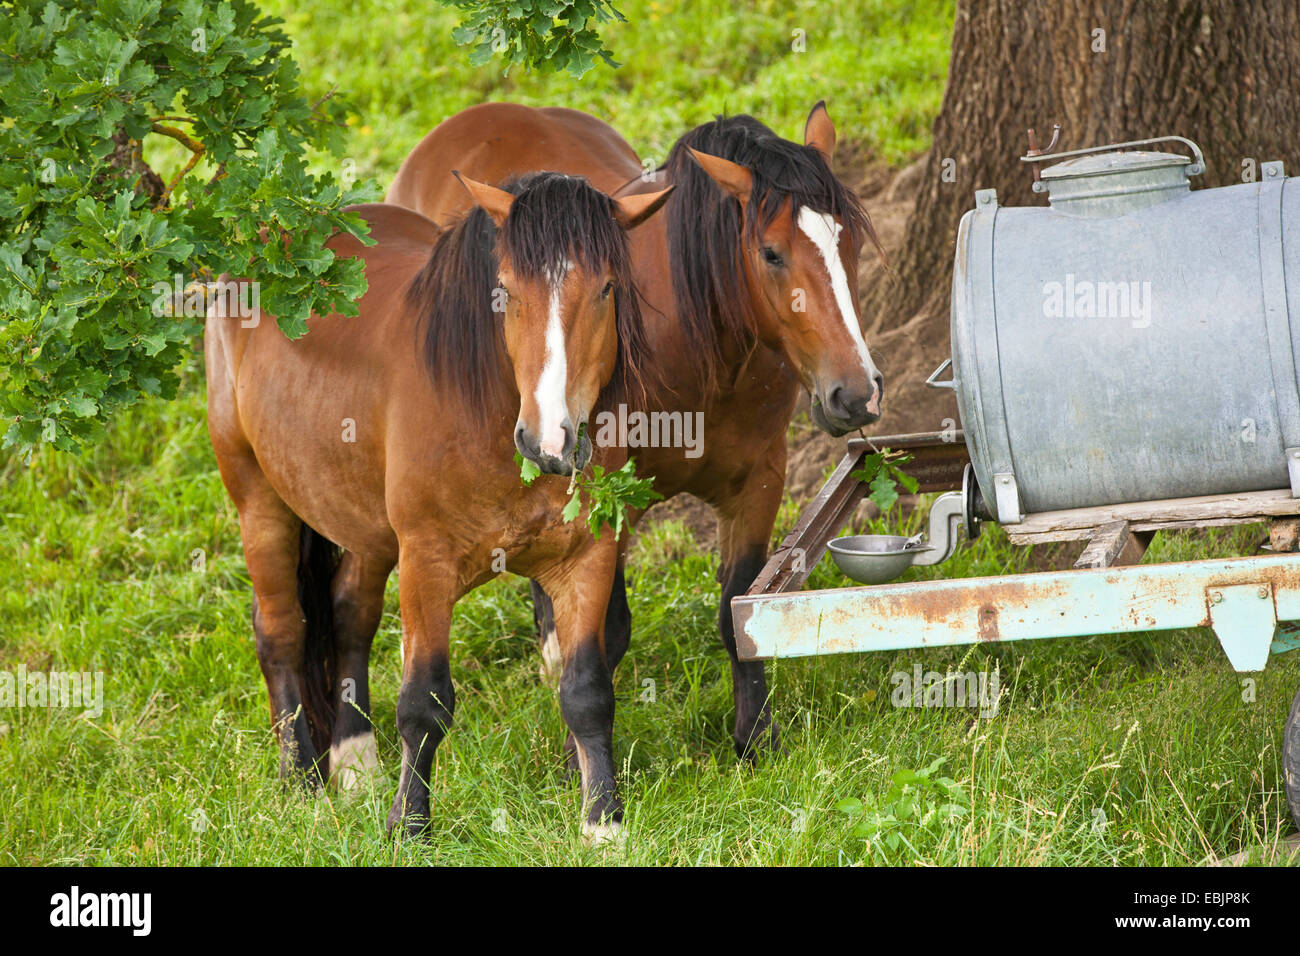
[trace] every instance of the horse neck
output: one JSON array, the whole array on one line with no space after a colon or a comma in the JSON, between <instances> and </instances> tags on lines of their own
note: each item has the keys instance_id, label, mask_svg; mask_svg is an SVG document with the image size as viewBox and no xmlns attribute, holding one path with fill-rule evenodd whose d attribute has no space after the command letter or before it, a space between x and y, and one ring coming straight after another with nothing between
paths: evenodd
<instances>
[{"instance_id":1,"label":"horse neck","mask_svg":"<svg viewBox=\"0 0 1300 956\"><path fill-rule=\"evenodd\" d=\"M643 288L654 288L670 290L661 303L667 322L651 322L647 328L652 361L675 370L695 346L690 340L690 331L678 311L676 298L673 293L671 260L668 250L668 217L661 214L639 228L649 232L660 253L653 258L653 268L642 273L639 281ZM766 365L756 370L752 361L756 353L771 352L758 341L755 331L759 324L759 316L751 301L745 300L743 330L732 330L722 321L716 309L710 309L710 321L719 346L719 357L707 383L697 383L689 390L706 404L714 398L736 389L739 377L747 371L767 373ZM682 386L692 376L669 373L664 390L678 397L683 396ZM636 191L656 191L665 188L666 179L655 179ZM743 263L731 263L726 268L743 268ZM651 309L643 308L643 317L651 314Z\"/></svg>"}]
</instances>

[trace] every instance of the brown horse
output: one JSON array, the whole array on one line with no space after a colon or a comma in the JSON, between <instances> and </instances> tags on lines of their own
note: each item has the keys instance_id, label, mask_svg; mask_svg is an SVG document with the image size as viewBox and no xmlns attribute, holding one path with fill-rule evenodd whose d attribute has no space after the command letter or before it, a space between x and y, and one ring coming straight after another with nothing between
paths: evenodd
<instances>
[{"instance_id":1,"label":"brown horse","mask_svg":"<svg viewBox=\"0 0 1300 956\"><path fill-rule=\"evenodd\" d=\"M863 206L829 169L837 134L822 102L806 118L803 146L784 140L750 116L720 118L691 130L674 145L664 167L649 173L620 134L593 116L569 109L486 103L444 120L412 151L395 178L387 198L441 221L459 214L465 200L445 187L446 169L456 167L488 179L545 167L586 176L597 188L622 196L645 194L671 182L677 189L660 218L632 237L636 281L647 297L647 333L654 367L662 384L648 396L648 409L702 413L704 437L698 458L680 448L635 448L638 474L654 476L656 489L668 498L685 490L711 503L718 517L721 554L719 628L731 661L736 715L734 742L743 757L763 743L776 747L762 663L739 662L736 655L729 601L746 590L764 563L783 489L786 460L786 432L801 384L813 395L812 419L834 436L877 420L884 386L862 337L856 285L856 259L866 241L882 252ZM612 666L623 656L631 634L621 559L606 623L606 646ZM559 663L553 616L542 592L535 588L538 624L551 668Z\"/></svg>"},{"instance_id":2,"label":"brown horse","mask_svg":"<svg viewBox=\"0 0 1300 956\"><path fill-rule=\"evenodd\" d=\"M387 822L418 833L429 821L429 778L434 752L452 718L454 703L448 652L453 604L504 567L541 580L553 595L567 670L560 703L581 757L586 833L600 834L621 817L611 752L613 693L602 628L619 549L613 534L594 539L581 521L562 523L567 482L546 476L524 488L512 456L515 449L556 475L584 466L593 449L576 438L592 410L633 392L644 349L625 232L659 208L667 193L614 200L572 175L539 174L521 179L512 192L465 180L474 207L443 231L414 212L385 204L357 207L377 243L368 247L347 234L329 241L336 255L362 258L369 285L356 317L312 316L306 337L291 342L268 320L247 328L210 314L205 337L210 433L222 478L239 512L242 541L254 591L253 626L281 750L281 772L325 780L332 769L344 782L376 760L366 669L388 575L399 566L403 673L396 714L403 754L400 784ZM619 449L598 449L596 458L615 466L625 457Z\"/></svg>"}]
</instances>

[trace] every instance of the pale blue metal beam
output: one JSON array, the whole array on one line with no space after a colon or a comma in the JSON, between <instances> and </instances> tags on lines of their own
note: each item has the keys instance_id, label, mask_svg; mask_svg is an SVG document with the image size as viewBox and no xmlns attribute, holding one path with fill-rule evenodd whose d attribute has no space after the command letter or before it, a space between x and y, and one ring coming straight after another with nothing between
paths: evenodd
<instances>
[{"instance_id":1,"label":"pale blue metal beam","mask_svg":"<svg viewBox=\"0 0 1300 956\"><path fill-rule=\"evenodd\" d=\"M1300 555L1278 555L1101 569L1017 574L995 577L909 582L852 588L736 597L732 603L738 652L742 659L752 660L1034 639L1198 627L1212 627L1236 671L1263 670L1279 621L1300 621ZM1291 650L1291 642L1279 637L1274 651Z\"/></svg>"}]
</instances>

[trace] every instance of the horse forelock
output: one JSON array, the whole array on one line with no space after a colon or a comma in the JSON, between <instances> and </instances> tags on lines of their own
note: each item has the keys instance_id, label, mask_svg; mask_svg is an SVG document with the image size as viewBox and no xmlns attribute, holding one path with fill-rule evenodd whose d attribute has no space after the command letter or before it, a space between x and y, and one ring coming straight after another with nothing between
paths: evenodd
<instances>
[{"instance_id":1,"label":"horse forelock","mask_svg":"<svg viewBox=\"0 0 1300 956\"><path fill-rule=\"evenodd\" d=\"M500 185L517 197L500 231L483 209L476 207L439 236L423 269L411 283L407 295L419 315L424 363L431 377L439 384L450 383L469 405L482 412L502 406L512 384L502 326L492 308L501 260L507 260L515 275L558 283L575 263L598 275L608 268L614 279L619 346L613 376L602 392L602 405L644 388L647 348L626 234L614 217L614 202L582 178L553 173L533 173Z\"/></svg>"}]
</instances>

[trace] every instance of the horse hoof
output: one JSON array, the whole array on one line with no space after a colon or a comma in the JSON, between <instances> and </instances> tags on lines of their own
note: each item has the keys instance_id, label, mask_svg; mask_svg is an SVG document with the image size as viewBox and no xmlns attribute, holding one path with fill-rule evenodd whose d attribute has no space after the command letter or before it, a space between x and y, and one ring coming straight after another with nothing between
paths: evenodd
<instances>
[{"instance_id":1,"label":"horse hoof","mask_svg":"<svg viewBox=\"0 0 1300 956\"><path fill-rule=\"evenodd\" d=\"M323 781L320 771L315 767L292 766L287 768L282 766L279 775L280 783L287 792L296 794L307 799L312 799L320 796L323 790Z\"/></svg>"},{"instance_id":2,"label":"horse hoof","mask_svg":"<svg viewBox=\"0 0 1300 956\"><path fill-rule=\"evenodd\" d=\"M428 821L408 818L399 819L395 821L390 817L387 827L388 838L401 838L413 841L427 841L429 837Z\"/></svg>"},{"instance_id":3,"label":"horse hoof","mask_svg":"<svg viewBox=\"0 0 1300 956\"><path fill-rule=\"evenodd\" d=\"M330 756L331 780L340 792L347 792L359 789L379 772L379 765L376 740L373 731L365 734L357 735L331 747Z\"/></svg>"},{"instance_id":4,"label":"horse hoof","mask_svg":"<svg viewBox=\"0 0 1300 956\"><path fill-rule=\"evenodd\" d=\"M429 817L415 814L403 814L397 806L391 809L387 819L387 834L391 839L399 834L413 840L420 840L427 839L429 828Z\"/></svg>"},{"instance_id":5,"label":"horse hoof","mask_svg":"<svg viewBox=\"0 0 1300 956\"><path fill-rule=\"evenodd\" d=\"M760 755L767 754L779 757L788 756L789 751L780 741L775 725L756 732L748 738L733 738L735 751L740 759L751 764L756 763Z\"/></svg>"},{"instance_id":6,"label":"horse hoof","mask_svg":"<svg viewBox=\"0 0 1300 956\"><path fill-rule=\"evenodd\" d=\"M616 821L598 823L584 822L582 828L582 837L585 844L591 848L600 848L604 847L620 849L626 846L626 831L621 823Z\"/></svg>"}]
</instances>

